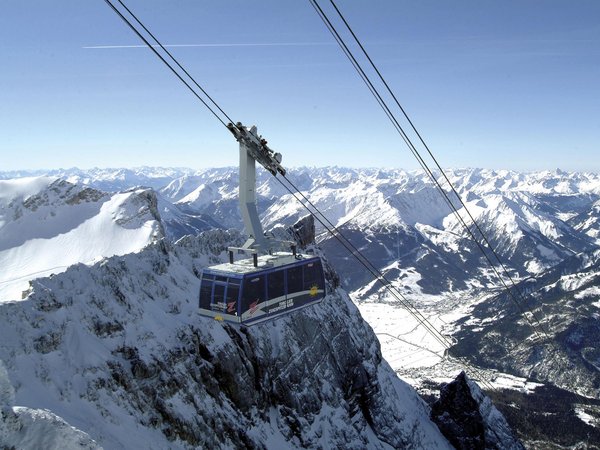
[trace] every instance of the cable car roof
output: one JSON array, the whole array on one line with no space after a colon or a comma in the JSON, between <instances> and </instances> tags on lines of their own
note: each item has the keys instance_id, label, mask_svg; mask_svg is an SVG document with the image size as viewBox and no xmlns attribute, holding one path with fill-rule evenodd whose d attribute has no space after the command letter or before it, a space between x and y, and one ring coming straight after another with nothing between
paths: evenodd
<instances>
[{"instance_id":1,"label":"cable car roof","mask_svg":"<svg viewBox=\"0 0 600 450\"><path fill-rule=\"evenodd\" d=\"M302 255L298 258L291 254L286 252L274 252L273 254L258 256L257 261L257 267L255 267L252 259L244 259L236 261L233 264L229 263L225 263L208 267L203 270L207 273L215 273L231 275L244 275L246 274L260 272L282 266L289 265L296 263L305 263L311 260L319 259L319 256L306 255Z\"/></svg>"}]
</instances>

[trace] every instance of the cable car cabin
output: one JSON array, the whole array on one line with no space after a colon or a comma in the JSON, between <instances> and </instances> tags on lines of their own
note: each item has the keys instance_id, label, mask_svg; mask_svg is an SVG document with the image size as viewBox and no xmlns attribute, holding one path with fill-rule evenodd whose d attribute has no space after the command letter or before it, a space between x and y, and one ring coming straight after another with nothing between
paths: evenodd
<instances>
[{"instance_id":1,"label":"cable car cabin","mask_svg":"<svg viewBox=\"0 0 600 450\"><path fill-rule=\"evenodd\" d=\"M199 300L200 314L220 320L249 325L274 318L294 310L320 302L325 295L325 283L321 259L319 257L303 255L300 259L288 253L274 253L276 254L257 257L257 267L252 259L239 260L234 263L226 263L206 268L202 273Z\"/></svg>"}]
</instances>

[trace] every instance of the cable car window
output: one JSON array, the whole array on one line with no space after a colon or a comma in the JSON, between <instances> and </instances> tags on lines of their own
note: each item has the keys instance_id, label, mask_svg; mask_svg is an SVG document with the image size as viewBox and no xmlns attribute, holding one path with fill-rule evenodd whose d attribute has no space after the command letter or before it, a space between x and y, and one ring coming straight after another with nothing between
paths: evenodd
<instances>
[{"instance_id":1,"label":"cable car window","mask_svg":"<svg viewBox=\"0 0 600 450\"><path fill-rule=\"evenodd\" d=\"M267 274L268 300L284 296L285 292L284 277L284 271L281 270Z\"/></svg>"},{"instance_id":2,"label":"cable car window","mask_svg":"<svg viewBox=\"0 0 600 450\"><path fill-rule=\"evenodd\" d=\"M302 266L296 266L298 267L293 267L287 270L287 293L290 294L296 292L302 291Z\"/></svg>"},{"instance_id":3,"label":"cable car window","mask_svg":"<svg viewBox=\"0 0 600 450\"><path fill-rule=\"evenodd\" d=\"M216 275L215 278L216 281L227 282L227 277L225 276Z\"/></svg>"},{"instance_id":4,"label":"cable car window","mask_svg":"<svg viewBox=\"0 0 600 450\"><path fill-rule=\"evenodd\" d=\"M265 296L264 275L256 276L249 277L244 280L242 295L242 311L244 312L256 307L259 303L263 301Z\"/></svg>"},{"instance_id":5,"label":"cable car window","mask_svg":"<svg viewBox=\"0 0 600 450\"><path fill-rule=\"evenodd\" d=\"M235 285L229 284L227 288L226 296L227 312L229 314L237 314L237 304L239 296L239 286Z\"/></svg>"},{"instance_id":6,"label":"cable car window","mask_svg":"<svg viewBox=\"0 0 600 450\"><path fill-rule=\"evenodd\" d=\"M214 288L213 299L213 305L219 308L220 309L225 309L224 297L225 295L225 286L220 284L215 284Z\"/></svg>"},{"instance_id":7,"label":"cable car window","mask_svg":"<svg viewBox=\"0 0 600 450\"><path fill-rule=\"evenodd\" d=\"M229 277L228 282L229 285L234 284L239 286L241 283L241 279L239 278L230 278Z\"/></svg>"},{"instance_id":8,"label":"cable car window","mask_svg":"<svg viewBox=\"0 0 600 450\"><path fill-rule=\"evenodd\" d=\"M199 307L205 309L210 309L213 281L209 280L205 280L203 276L201 284L199 302Z\"/></svg>"},{"instance_id":9,"label":"cable car window","mask_svg":"<svg viewBox=\"0 0 600 450\"><path fill-rule=\"evenodd\" d=\"M309 290L316 285L319 289L322 287L321 272L321 264L318 262L312 262L304 265L304 290Z\"/></svg>"}]
</instances>

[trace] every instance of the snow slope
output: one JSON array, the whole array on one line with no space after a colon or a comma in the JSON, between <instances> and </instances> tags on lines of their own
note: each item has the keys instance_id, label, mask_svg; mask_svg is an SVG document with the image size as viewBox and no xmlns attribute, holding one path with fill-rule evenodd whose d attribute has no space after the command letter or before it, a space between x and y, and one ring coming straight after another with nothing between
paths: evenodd
<instances>
[{"instance_id":1,"label":"snow slope","mask_svg":"<svg viewBox=\"0 0 600 450\"><path fill-rule=\"evenodd\" d=\"M459 319L478 312L478 305L492 294L498 295L497 283L475 246L470 242L443 200L423 173L388 169L353 169L332 167L291 169L288 173L291 179L386 275L438 328L450 333L460 333L461 329L477 334L506 315L506 309L500 306L488 317ZM597 249L600 226L600 178L599 174L552 171L529 173L474 169L456 169L447 172L461 196L492 241L516 282L527 276L540 277L578 253ZM189 170L140 168L133 171L116 170L63 171L61 175L90 186L122 190L137 184L148 184L160 190L158 205L166 229L177 230L166 235L171 239L210 227L222 226L241 228L237 202L237 177L234 169ZM376 330L392 368L417 385L425 379L435 382L446 381L461 368L444 358L443 349L373 282L362 267L353 267L347 253L340 251L338 244L324 234L319 237L321 245L338 270L362 313ZM268 226L282 223L289 225L305 214L300 205L289 197L272 177L259 172L257 189L259 208ZM31 196L52 181L25 181L6 190L24 198ZM289 441L290 435L263 423L257 427L257 437L269 434L273 447L281 440ZM99 321L99 332L119 334L118 326L109 321ZM313 435L292 438L297 446L320 441ZM597 365L597 354L586 348L581 356ZM111 369L111 377L120 377L131 363L120 361L124 371ZM19 233L11 234L0 228L0 240L14 240ZM597 287L593 286L573 295L595 296ZM129 293L113 287L110 295L128 298ZM155 298L162 296L144 286L144 292ZM271 422L281 423L281 412L277 410ZM86 220L87 210L82 206L77 213ZM526 375L528 371L516 368L510 373ZM598 299L589 300L596 315ZM174 310L182 308L176 301L167 306ZM507 375L491 372L497 380ZM132 370L142 370L136 361ZM196 268L208 260L206 254ZM517 362L521 369L530 363ZM178 429L178 436L185 435L185 430ZM283 340L280 329L275 334Z\"/></svg>"},{"instance_id":2,"label":"snow slope","mask_svg":"<svg viewBox=\"0 0 600 450\"><path fill-rule=\"evenodd\" d=\"M111 195L94 189L77 186L63 180L45 177L0 181L0 301L19 300L33 278L63 271L69 266L80 262L92 263L105 257L138 251L146 245L164 235L156 209L156 198L152 191L145 189L135 189Z\"/></svg>"},{"instance_id":3,"label":"snow slope","mask_svg":"<svg viewBox=\"0 0 600 450\"><path fill-rule=\"evenodd\" d=\"M0 360L0 448L15 449L73 450L78 449L95 450L100 448L87 434L69 425L61 418L46 410L28 408L14 405L14 390L4 366Z\"/></svg>"},{"instance_id":4,"label":"snow slope","mask_svg":"<svg viewBox=\"0 0 600 450\"><path fill-rule=\"evenodd\" d=\"M92 437L98 444L110 449L151 448L252 448L291 449L300 448L447 449L452 448L429 418L429 409L412 388L398 378L382 358L377 339L344 292L335 289L319 304L275 321L248 328L234 327L197 315L198 272L205 264L223 259L226 246L242 243L242 235L216 230L183 239L172 246L161 240L136 254L112 257L90 267L76 264L64 273L33 281L33 292L24 301L0 304L0 356L15 387L15 403L28 407L49 409Z\"/></svg>"}]
</instances>

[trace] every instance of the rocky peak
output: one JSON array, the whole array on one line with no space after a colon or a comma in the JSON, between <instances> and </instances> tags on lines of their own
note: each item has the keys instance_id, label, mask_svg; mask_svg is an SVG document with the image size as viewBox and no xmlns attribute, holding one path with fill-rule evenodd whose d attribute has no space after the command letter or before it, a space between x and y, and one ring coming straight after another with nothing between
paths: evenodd
<instances>
[{"instance_id":1,"label":"rocky peak","mask_svg":"<svg viewBox=\"0 0 600 450\"><path fill-rule=\"evenodd\" d=\"M491 401L474 382L468 379L465 373L461 372L453 382L443 385L439 400L432 405L431 418L450 442L459 450L521 450L525 448L514 435L504 417L494 406Z\"/></svg>"}]
</instances>

